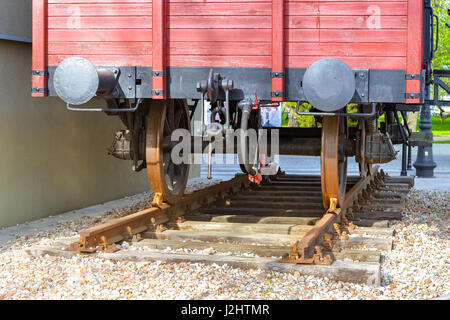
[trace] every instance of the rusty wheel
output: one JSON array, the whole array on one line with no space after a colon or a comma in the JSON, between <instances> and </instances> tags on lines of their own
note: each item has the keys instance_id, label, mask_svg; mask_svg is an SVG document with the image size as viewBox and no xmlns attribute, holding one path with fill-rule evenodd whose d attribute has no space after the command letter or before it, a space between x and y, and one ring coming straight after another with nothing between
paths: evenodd
<instances>
[{"instance_id":1,"label":"rusty wheel","mask_svg":"<svg viewBox=\"0 0 450 320\"><path fill-rule=\"evenodd\" d=\"M323 122L321 146L321 184L324 208L330 208L330 199L333 198L337 199L337 205L338 207L342 206L346 189L347 175L347 158L344 151L344 141L347 136L347 123L345 117L323 117Z\"/></svg>"},{"instance_id":2,"label":"rusty wheel","mask_svg":"<svg viewBox=\"0 0 450 320\"><path fill-rule=\"evenodd\" d=\"M190 130L190 123L188 110L186 104L183 100L153 100L149 112L147 121L146 144L146 158L148 178L153 194L161 193L164 201L171 204L175 203L183 196L187 182L189 173L189 164L184 163L178 164L174 163L171 156L172 149L171 145L171 135L174 130L179 129L183 129Z\"/></svg>"}]
</instances>

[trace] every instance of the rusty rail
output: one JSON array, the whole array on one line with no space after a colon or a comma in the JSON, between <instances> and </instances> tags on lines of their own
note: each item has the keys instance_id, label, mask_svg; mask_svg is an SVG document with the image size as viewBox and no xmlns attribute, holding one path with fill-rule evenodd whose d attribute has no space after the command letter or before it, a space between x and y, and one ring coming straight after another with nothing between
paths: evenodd
<instances>
[{"instance_id":1,"label":"rusty rail","mask_svg":"<svg viewBox=\"0 0 450 320\"><path fill-rule=\"evenodd\" d=\"M237 175L234 179L200 190L185 196L175 205L160 204L156 207L149 208L138 212L79 232L80 240L71 244L70 249L79 252L90 253L100 250L108 252L113 252L117 250L115 243L125 240L139 240L141 235L148 235L148 231L158 233L165 230L163 224L176 223L179 218L188 213L207 208L211 204L227 197L249 187L248 177L244 175ZM282 262L298 264L315 264L330 265L334 259L330 251L333 247L334 240L347 240L354 227L348 222L347 215L351 213L351 209L355 208L364 203L365 200L376 187L383 183L384 174L382 169L379 173L377 165L368 176L357 181L345 195L343 206L339 208L332 206L317 220L314 226L299 240L292 245L291 253L283 257ZM257 208L247 206L242 209L248 210ZM267 206L270 202L261 202L261 206ZM330 252L325 256L324 252Z\"/></svg>"},{"instance_id":2,"label":"rusty rail","mask_svg":"<svg viewBox=\"0 0 450 320\"><path fill-rule=\"evenodd\" d=\"M317 221L314 227L300 240L293 245L291 254L285 256L281 261L283 262L301 264L322 264L329 265L332 261L331 255L323 256L322 246L332 249L332 238L331 233L334 232L340 240L346 240L347 234L352 227L346 224L347 231L343 230L339 224L334 223L337 219L342 219L346 222L347 220L345 216L348 209L352 206L354 201L360 196L367 186L375 181L380 182L380 176L384 174L377 171L379 166L372 168L371 174L357 182L345 195L344 203L341 208L334 208L325 212L321 219Z\"/></svg>"},{"instance_id":3,"label":"rusty rail","mask_svg":"<svg viewBox=\"0 0 450 320\"><path fill-rule=\"evenodd\" d=\"M153 207L91 228L79 231L80 240L71 244L69 249L75 251L87 253L92 253L98 250L109 252L117 251L115 243L125 239L134 239L139 238L139 234L148 230L156 230L163 224L172 221L176 221L177 218L191 211L213 202L218 198L223 196L228 193L234 193L244 188L248 187L248 179L247 175L237 175L233 179L195 192L185 196L175 205L162 204L157 207Z\"/></svg>"}]
</instances>

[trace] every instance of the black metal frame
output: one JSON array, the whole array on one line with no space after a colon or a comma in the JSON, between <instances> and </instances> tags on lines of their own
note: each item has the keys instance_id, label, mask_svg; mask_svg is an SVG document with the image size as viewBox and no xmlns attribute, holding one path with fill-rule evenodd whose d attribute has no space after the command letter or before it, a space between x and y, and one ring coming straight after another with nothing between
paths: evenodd
<instances>
[{"instance_id":1,"label":"black metal frame","mask_svg":"<svg viewBox=\"0 0 450 320\"><path fill-rule=\"evenodd\" d=\"M430 105L443 106L450 106L450 101L440 100L439 99L439 92L440 88L441 88L450 95L450 88L446 83L441 80L441 78L450 78L450 70L433 70L434 95L432 100L426 100L426 103Z\"/></svg>"},{"instance_id":2,"label":"black metal frame","mask_svg":"<svg viewBox=\"0 0 450 320\"><path fill-rule=\"evenodd\" d=\"M406 95L406 70L374 69L352 69L355 73L356 87L355 94L351 102L367 104L372 102L383 103L405 103ZM272 100L271 91L272 72L270 68L242 68L220 67L214 68L214 72L220 73L223 77L234 80L234 89L230 91L230 100L238 101L247 98L253 98L255 90L260 101ZM168 67L166 71L167 78L166 97L172 99L198 99L196 83L207 78L211 67ZM131 99L136 98L152 98L152 67L118 67L121 75L118 80L118 85L121 89L121 94L119 98ZM287 68L285 74L285 101L306 101L301 84L306 68ZM53 77L56 67L52 66L48 68L48 84L49 96L57 96L53 85Z\"/></svg>"}]
</instances>

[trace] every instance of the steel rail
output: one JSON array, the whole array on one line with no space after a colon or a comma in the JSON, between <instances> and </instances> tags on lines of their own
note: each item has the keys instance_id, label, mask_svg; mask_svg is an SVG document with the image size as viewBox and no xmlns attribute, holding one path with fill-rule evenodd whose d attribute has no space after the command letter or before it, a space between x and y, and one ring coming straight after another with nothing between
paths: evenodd
<instances>
[{"instance_id":1,"label":"steel rail","mask_svg":"<svg viewBox=\"0 0 450 320\"><path fill-rule=\"evenodd\" d=\"M379 165L371 169L371 174L360 180L345 194L345 198L342 206L332 211L328 210L325 212L321 219L317 221L313 229L312 229L300 240L293 245L291 254L282 258L282 262L301 264L309 264L313 263L318 264L331 264L331 257L327 259L328 258L322 256L321 250L317 248L323 240L324 234L331 229L334 221L338 218L342 216L342 212L346 213L346 211L369 184L373 182L378 174Z\"/></svg>"},{"instance_id":2,"label":"steel rail","mask_svg":"<svg viewBox=\"0 0 450 320\"><path fill-rule=\"evenodd\" d=\"M100 249L107 252L112 252L117 251L115 243L128 238L138 237L140 233L150 229L157 229L158 226L171 221L176 221L176 219L186 213L199 208L206 204L209 204L215 201L217 197L220 197L226 193L231 193L236 192L248 186L248 179L247 175L236 175L235 178L184 196L177 204L173 205L164 204L137 212L100 225L79 231L80 240L71 244L70 250L87 253L92 253Z\"/></svg>"},{"instance_id":3,"label":"steel rail","mask_svg":"<svg viewBox=\"0 0 450 320\"><path fill-rule=\"evenodd\" d=\"M248 177L244 175L237 175L234 179L200 190L185 196L175 205L171 205L163 203L158 205L103 224L79 231L80 240L71 244L70 250L86 253L92 253L98 250L109 252L117 251L116 243L123 240L133 239L138 240L141 234L147 231L160 232L164 230L163 225L167 223L175 223L179 217L206 206L227 195L249 187ZM378 172L379 166L375 166L367 177L360 179L346 194L341 208L329 208L309 231L293 245L291 253L282 258L281 262L299 264L321 264L328 265L332 263L333 259L330 255L324 257L322 253L322 247L328 245L331 250L334 240L345 240L344 226L336 223L345 221L345 215L349 209L359 197L364 196L365 190L373 183L379 182L382 173ZM338 235L337 239L330 239L333 231ZM347 224L347 232L351 230Z\"/></svg>"}]
</instances>

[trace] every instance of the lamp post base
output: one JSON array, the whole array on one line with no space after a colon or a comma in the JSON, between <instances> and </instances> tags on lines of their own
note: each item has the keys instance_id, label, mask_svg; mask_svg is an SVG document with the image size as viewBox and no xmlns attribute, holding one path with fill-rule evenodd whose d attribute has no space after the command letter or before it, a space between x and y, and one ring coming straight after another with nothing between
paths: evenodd
<instances>
[{"instance_id":1,"label":"lamp post base","mask_svg":"<svg viewBox=\"0 0 450 320\"><path fill-rule=\"evenodd\" d=\"M416 169L416 177L430 178L434 177L434 168L438 165L433 161L433 157L432 146L428 146L424 147L419 146L418 149L417 155L417 159L413 165Z\"/></svg>"}]
</instances>

